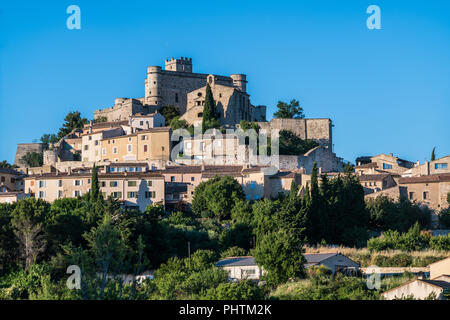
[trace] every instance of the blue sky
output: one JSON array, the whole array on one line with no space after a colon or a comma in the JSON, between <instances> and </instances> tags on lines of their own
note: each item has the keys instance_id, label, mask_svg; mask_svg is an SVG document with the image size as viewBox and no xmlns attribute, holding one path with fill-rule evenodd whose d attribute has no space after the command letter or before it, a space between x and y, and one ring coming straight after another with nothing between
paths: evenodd
<instances>
[{"instance_id":1,"label":"blue sky","mask_svg":"<svg viewBox=\"0 0 450 320\"><path fill-rule=\"evenodd\" d=\"M278 100L298 99L309 117L330 117L334 124L334 147L337 154L347 160L353 161L358 156L391 153L413 161L429 159L432 148L437 146L437 156L450 155L450 1L326 1L234 1L78 1L3 1L0 6L0 160L13 161L17 143L32 142L43 134L56 132L69 111L78 110L87 118L93 118L94 109L113 106L115 97L143 97L147 65L162 65L166 57L193 57L194 72L222 74L247 73L252 104L267 104L269 120ZM81 9L81 30L67 30L66 25L66 7L76 3ZM377 4L381 10L381 30L369 30L366 26L367 6Z\"/></svg>"}]
</instances>

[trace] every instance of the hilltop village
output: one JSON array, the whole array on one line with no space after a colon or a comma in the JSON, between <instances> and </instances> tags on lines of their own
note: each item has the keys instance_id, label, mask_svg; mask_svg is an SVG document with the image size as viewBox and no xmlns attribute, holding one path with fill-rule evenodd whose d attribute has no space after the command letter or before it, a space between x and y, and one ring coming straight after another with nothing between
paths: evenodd
<instances>
[{"instance_id":1,"label":"hilltop village","mask_svg":"<svg viewBox=\"0 0 450 320\"><path fill-rule=\"evenodd\" d=\"M145 96L141 98L116 98L112 107L94 111L94 120L85 124L83 128L74 130L49 147L41 143L26 143L18 145L15 160L16 169L1 168L0 202L11 202L26 197L40 198L51 202L59 198L80 196L90 191L90 177L93 166L100 168L101 193L106 197L113 196L125 207L137 207L142 211L150 204L159 203L169 207L191 204L195 186L215 176L230 175L239 182L249 200L274 197L289 190L292 182L306 188L315 162L320 173L331 177L340 174L344 169L345 163L333 151L332 119L276 118L266 122L266 106L254 106L247 91L247 77L243 74L221 75L194 73L191 58L165 60L165 68L158 66L148 66L145 82ZM449 156L420 164L398 158L390 153L357 158L355 169L367 197L373 198L384 195L397 199L402 196L428 206L435 211L447 205L447 194L450 190ZM268 166L249 163L249 146L239 149L239 143L244 144L235 136L223 135L218 130L216 134L202 135L198 138L182 141L180 150L185 154L177 159L170 159L174 144L171 138L173 129L161 112L166 105L178 109L179 120L191 127L202 122L207 86L212 92L220 128L239 129L243 123L256 124L257 128L268 130L275 129L289 131L300 139L314 141L316 146L302 154L280 154L271 175L263 170ZM21 159L28 153L42 154L42 166L30 167ZM231 148L226 149L230 156L224 157L223 148L231 143Z\"/></svg>"}]
</instances>

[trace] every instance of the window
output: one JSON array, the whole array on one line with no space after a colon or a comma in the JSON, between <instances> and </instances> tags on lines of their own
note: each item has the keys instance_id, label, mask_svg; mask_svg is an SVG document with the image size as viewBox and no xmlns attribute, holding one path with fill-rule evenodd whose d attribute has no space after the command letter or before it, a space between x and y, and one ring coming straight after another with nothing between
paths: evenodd
<instances>
[{"instance_id":1,"label":"window","mask_svg":"<svg viewBox=\"0 0 450 320\"><path fill-rule=\"evenodd\" d=\"M383 169L392 169L392 164L389 164L383 163Z\"/></svg>"},{"instance_id":2,"label":"window","mask_svg":"<svg viewBox=\"0 0 450 320\"><path fill-rule=\"evenodd\" d=\"M39 191L39 198L45 198L45 191Z\"/></svg>"},{"instance_id":3,"label":"window","mask_svg":"<svg viewBox=\"0 0 450 320\"><path fill-rule=\"evenodd\" d=\"M152 180L148 180L147 182L147 186L152 187Z\"/></svg>"},{"instance_id":4,"label":"window","mask_svg":"<svg viewBox=\"0 0 450 320\"><path fill-rule=\"evenodd\" d=\"M131 137L128 137L128 142L131 142L132 141Z\"/></svg>"},{"instance_id":5,"label":"window","mask_svg":"<svg viewBox=\"0 0 450 320\"><path fill-rule=\"evenodd\" d=\"M116 181L110 181L110 187L117 187L118 186L118 182Z\"/></svg>"},{"instance_id":6,"label":"window","mask_svg":"<svg viewBox=\"0 0 450 320\"><path fill-rule=\"evenodd\" d=\"M255 189L255 185L256 185L255 181L251 181L251 189Z\"/></svg>"},{"instance_id":7,"label":"window","mask_svg":"<svg viewBox=\"0 0 450 320\"><path fill-rule=\"evenodd\" d=\"M74 180L74 186L81 186L82 185L82 181L80 180Z\"/></svg>"},{"instance_id":8,"label":"window","mask_svg":"<svg viewBox=\"0 0 450 320\"><path fill-rule=\"evenodd\" d=\"M175 102L178 103L179 101L178 93L175 93Z\"/></svg>"},{"instance_id":9,"label":"window","mask_svg":"<svg viewBox=\"0 0 450 320\"><path fill-rule=\"evenodd\" d=\"M147 152L148 150L148 145L144 145L144 152Z\"/></svg>"},{"instance_id":10,"label":"window","mask_svg":"<svg viewBox=\"0 0 450 320\"><path fill-rule=\"evenodd\" d=\"M62 198L63 196L63 191L59 190L57 194L57 196L58 198Z\"/></svg>"},{"instance_id":11,"label":"window","mask_svg":"<svg viewBox=\"0 0 450 320\"><path fill-rule=\"evenodd\" d=\"M144 122L145 121L140 121L140 126L143 126Z\"/></svg>"},{"instance_id":12,"label":"window","mask_svg":"<svg viewBox=\"0 0 450 320\"><path fill-rule=\"evenodd\" d=\"M95 140L95 146L98 146L99 145L99 141L97 140Z\"/></svg>"},{"instance_id":13,"label":"window","mask_svg":"<svg viewBox=\"0 0 450 320\"><path fill-rule=\"evenodd\" d=\"M429 193L430 192L426 191L424 192L423 193L423 199L425 200L429 199Z\"/></svg>"},{"instance_id":14,"label":"window","mask_svg":"<svg viewBox=\"0 0 450 320\"><path fill-rule=\"evenodd\" d=\"M187 144L186 142L186 149L191 149L192 144L190 143L192 142L188 142Z\"/></svg>"},{"instance_id":15,"label":"window","mask_svg":"<svg viewBox=\"0 0 450 320\"><path fill-rule=\"evenodd\" d=\"M127 150L129 153L132 152L132 145L130 144L127 145Z\"/></svg>"},{"instance_id":16,"label":"window","mask_svg":"<svg viewBox=\"0 0 450 320\"><path fill-rule=\"evenodd\" d=\"M136 181L128 181L128 187L134 187L138 184L137 183Z\"/></svg>"},{"instance_id":17,"label":"window","mask_svg":"<svg viewBox=\"0 0 450 320\"><path fill-rule=\"evenodd\" d=\"M175 176L171 176L170 179L171 182L175 182Z\"/></svg>"},{"instance_id":18,"label":"window","mask_svg":"<svg viewBox=\"0 0 450 320\"><path fill-rule=\"evenodd\" d=\"M106 186L106 182L104 181L100 181L100 185L101 187L105 187Z\"/></svg>"},{"instance_id":19,"label":"window","mask_svg":"<svg viewBox=\"0 0 450 320\"><path fill-rule=\"evenodd\" d=\"M46 184L46 181L39 181L39 188L45 188Z\"/></svg>"},{"instance_id":20,"label":"window","mask_svg":"<svg viewBox=\"0 0 450 320\"><path fill-rule=\"evenodd\" d=\"M448 163L435 163L435 169L437 170L448 169Z\"/></svg>"},{"instance_id":21,"label":"window","mask_svg":"<svg viewBox=\"0 0 450 320\"><path fill-rule=\"evenodd\" d=\"M58 180L57 186L60 187L64 186L63 185L63 181L62 180Z\"/></svg>"},{"instance_id":22,"label":"window","mask_svg":"<svg viewBox=\"0 0 450 320\"><path fill-rule=\"evenodd\" d=\"M78 190L75 190L74 193L74 197L78 197L82 195L82 192Z\"/></svg>"},{"instance_id":23,"label":"window","mask_svg":"<svg viewBox=\"0 0 450 320\"><path fill-rule=\"evenodd\" d=\"M142 135L141 138L141 140L147 140L147 135Z\"/></svg>"},{"instance_id":24,"label":"window","mask_svg":"<svg viewBox=\"0 0 450 320\"><path fill-rule=\"evenodd\" d=\"M377 186L377 182L373 182L375 183L372 185Z\"/></svg>"},{"instance_id":25,"label":"window","mask_svg":"<svg viewBox=\"0 0 450 320\"><path fill-rule=\"evenodd\" d=\"M92 136L89 136L89 139L87 140L91 141L92 140Z\"/></svg>"},{"instance_id":26,"label":"window","mask_svg":"<svg viewBox=\"0 0 450 320\"><path fill-rule=\"evenodd\" d=\"M137 192L128 192L127 194L127 198L131 199L132 198L137 198Z\"/></svg>"},{"instance_id":27,"label":"window","mask_svg":"<svg viewBox=\"0 0 450 320\"><path fill-rule=\"evenodd\" d=\"M191 177L191 181L195 181L195 177Z\"/></svg>"},{"instance_id":28,"label":"window","mask_svg":"<svg viewBox=\"0 0 450 320\"><path fill-rule=\"evenodd\" d=\"M117 154L118 152L118 148L117 147L113 147L113 154Z\"/></svg>"},{"instance_id":29,"label":"window","mask_svg":"<svg viewBox=\"0 0 450 320\"><path fill-rule=\"evenodd\" d=\"M117 199L118 198L122 198L122 192L113 192L111 193L112 197Z\"/></svg>"},{"instance_id":30,"label":"window","mask_svg":"<svg viewBox=\"0 0 450 320\"><path fill-rule=\"evenodd\" d=\"M102 148L102 155L106 155L106 148Z\"/></svg>"},{"instance_id":31,"label":"window","mask_svg":"<svg viewBox=\"0 0 450 320\"><path fill-rule=\"evenodd\" d=\"M415 195L415 193L413 192L409 192L409 199L412 200L414 199Z\"/></svg>"}]
</instances>

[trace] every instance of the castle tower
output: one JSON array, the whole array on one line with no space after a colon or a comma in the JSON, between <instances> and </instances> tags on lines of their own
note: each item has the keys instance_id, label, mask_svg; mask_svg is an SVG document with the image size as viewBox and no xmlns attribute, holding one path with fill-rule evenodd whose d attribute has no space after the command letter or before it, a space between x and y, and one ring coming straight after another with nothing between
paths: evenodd
<instances>
[{"instance_id":1,"label":"castle tower","mask_svg":"<svg viewBox=\"0 0 450 320\"><path fill-rule=\"evenodd\" d=\"M169 60L168 58L165 62L165 70L168 71L174 71L181 72L192 73L193 68L192 67L192 58L188 58L182 57L180 59L176 59L172 58Z\"/></svg>"},{"instance_id":2,"label":"castle tower","mask_svg":"<svg viewBox=\"0 0 450 320\"><path fill-rule=\"evenodd\" d=\"M233 74L229 77L232 78L234 87L235 87L241 91L242 92L246 93L246 83L247 85L246 75L244 74Z\"/></svg>"},{"instance_id":3,"label":"castle tower","mask_svg":"<svg viewBox=\"0 0 450 320\"><path fill-rule=\"evenodd\" d=\"M162 70L160 66L150 66L147 70L147 78L145 82L145 98L146 104L158 106L162 106L161 85L161 70Z\"/></svg>"}]
</instances>

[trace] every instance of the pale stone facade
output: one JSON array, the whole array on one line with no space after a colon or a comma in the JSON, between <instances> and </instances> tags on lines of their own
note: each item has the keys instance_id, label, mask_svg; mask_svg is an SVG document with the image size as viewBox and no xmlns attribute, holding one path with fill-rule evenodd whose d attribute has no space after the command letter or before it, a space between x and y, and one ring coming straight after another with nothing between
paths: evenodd
<instances>
[{"instance_id":1,"label":"pale stone facade","mask_svg":"<svg viewBox=\"0 0 450 320\"><path fill-rule=\"evenodd\" d=\"M406 283L400 286L382 293L383 298L387 300L391 300L398 299L407 298L412 296L415 300L423 300L429 297L434 294L437 299L442 300L444 291L450 289L450 282L439 280L431 280L417 279Z\"/></svg>"},{"instance_id":2,"label":"pale stone facade","mask_svg":"<svg viewBox=\"0 0 450 320\"><path fill-rule=\"evenodd\" d=\"M82 135L82 162L99 162L102 158L101 152L102 148L101 145L101 141L108 138L121 136L123 133L123 128L112 128L114 129L103 130L105 131L93 132L87 133Z\"/></svg>"},{"instance_id":3,"label":"pale stone facade","mask_svg":"<svg viewBox=\"0 0 450 320\"><path fill-rule=\"evenodd\" d=\"M148 205L157 203L164 204L164 177L158 172L146 171L148 172L137 172L103 173L99 173L99 185L101 193L105 198L111 196L119 201L123 206L130 207L136 207L143 212ZM39 199L51 202L61 198L71 198L81 196L89 192L91 188L91 172L83 173L54 173L30 176L25 179L25 188L26 192Z\"/></svg>"},{"instance_id":4,"label":"pale stone facade","mask_svg":"<svg viewBox=\"0 0 450 320\"><path fill-rule=\"evenodd\" d=\"M430 270L430 279L435 279L443 275L447 276L448 278L450 275L450 257L447 258L431 264L428 266Z\"/></svg>"}]
</instances>

